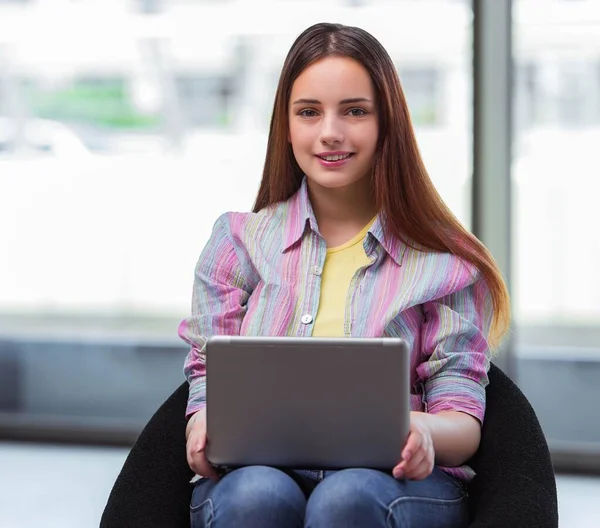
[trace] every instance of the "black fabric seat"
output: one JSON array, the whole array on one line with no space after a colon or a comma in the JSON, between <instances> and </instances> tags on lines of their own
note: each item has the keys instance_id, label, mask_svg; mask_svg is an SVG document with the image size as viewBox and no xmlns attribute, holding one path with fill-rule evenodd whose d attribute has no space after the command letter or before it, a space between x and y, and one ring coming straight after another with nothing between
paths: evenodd
<instances>
[{"instance_id":1,"label":"black fabric seat","mask_svg":"<svg viewBox=\"0 0 600 528\"><path fill-rule=\"evenodd\" d=\"M546 441L535 413L520 389L496 366L492 365L489 375L490 383L487 389L487 407L480 448L469 464L476 470L477 476L469 486L471 515L471 527L476 528L552 528L558 526L558 507L555 477ZM101 520L100 528L189 528L189 506L192 488L189 482L193 475L187 464L185 450L185 412L189 386L184 382L156 412L142 432L131 450L111 492Z\"/></svg>"}]
</instances>

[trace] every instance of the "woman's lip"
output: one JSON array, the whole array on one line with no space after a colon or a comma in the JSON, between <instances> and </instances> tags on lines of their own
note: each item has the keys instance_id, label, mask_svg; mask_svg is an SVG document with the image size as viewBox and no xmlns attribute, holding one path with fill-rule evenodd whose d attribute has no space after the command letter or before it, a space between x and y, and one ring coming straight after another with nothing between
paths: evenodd
<instances>
[{"instance_id":1,"label":"woman's lip","mask_svg":"<svg viewBox=\"0 0 600 528\"><path fill-rule=\"evenodd\" d=\"M349 151L327 151L325 152L318 153L315 155L321 157L332 156L341 156L352 155L353 153Z\"/></svg>"},{"instance_id":2,"label":"woman's lip","mask_svg":"<svg viewBox=\"0 0 600 528\"><path fill-rule=\"evenodd\" d=\"M348 153L348 157L340 160L334 161L329 161L325 160L319 155L315 156L319 159L318 160L321 165L327 168L337 168L341 167L351 160L353 156L353 153ZM326 154L329 156L336 155L336 154ZM343 154L337 154L339 155L345 155Z\"/></svg>"}]
</instances>

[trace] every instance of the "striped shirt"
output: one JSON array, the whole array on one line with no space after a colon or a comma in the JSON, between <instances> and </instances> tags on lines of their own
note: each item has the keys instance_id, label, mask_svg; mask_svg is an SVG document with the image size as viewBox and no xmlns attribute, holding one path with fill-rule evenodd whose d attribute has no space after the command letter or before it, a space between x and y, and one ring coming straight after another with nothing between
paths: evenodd
<instances>
[{"instance_id":1,"label":"striped shirt","mask_svg":"<svg viewBox=\"0 0 600 528\"><path fill-rule=\"evenodd\" d=\"M422 251L410 247L398 239L385 236L379 216L367 232L363 245L371 264L358 270L350 283L344 319L344 332L347 337L401 337L408 342L411 353L411 410L424 412L463 411L483 422L485 407L485 388L488 382L489 349L486 337L491 322L492 308L490 292L481 276L471 265L451 254ZM184 365L184 372L190 385L187 416L203 408L206 402L205 365L205 342L212 335L284 336L310 336L319 305L321 277L327 250L326 242L321 235L308 197L305 179L299 191L287 201L272 205L256 213L225 213L216 220L211 236L196 265L191 316L183 320L179 327L179 337L192 346ZM468 480L474 475L470 468L463 466L459 468L442 468L462 480ZM360 372L356 372L356 382L360 384Z\"/></svg>"}]
</instances>

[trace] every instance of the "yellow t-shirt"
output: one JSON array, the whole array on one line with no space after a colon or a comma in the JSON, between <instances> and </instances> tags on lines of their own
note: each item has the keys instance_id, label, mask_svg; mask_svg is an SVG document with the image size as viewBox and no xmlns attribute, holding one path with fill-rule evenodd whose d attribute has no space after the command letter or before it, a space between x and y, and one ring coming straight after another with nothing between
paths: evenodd
<instances>
[{"instance_id":1,"label":"yellow t-shirt","mask_svg":"<svg viewBox=\"0 0 600 528\"><path fill-rule=\"evenodd\" d=\"M357 270L371 263L364 250L363 243L365 237L375 218L354 237L343 245L328 249L321 277L321 292L318 312L315 321L312 336L317 337L344 337L344 323L346 300L350 283Z\"/></svg>"}]
</instances>

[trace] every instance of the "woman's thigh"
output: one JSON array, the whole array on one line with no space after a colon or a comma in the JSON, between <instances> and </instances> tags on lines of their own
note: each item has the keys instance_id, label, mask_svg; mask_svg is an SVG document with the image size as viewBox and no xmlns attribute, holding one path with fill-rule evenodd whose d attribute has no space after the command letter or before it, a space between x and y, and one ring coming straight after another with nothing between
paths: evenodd
<instances>
[{"instance_id":1,"label":"woman's thigh","mask_svg":"<svg viewBox=\"0 0 600 528\"><path fill-rule=\"evenodd\" d=\"M389 474L369 469L352 469L336 472L318 484L308 500L305 526L311 528L326 527L331 528L344 527L348 528L357 527L400 527L461 528L468 525L468 509L466 489L461 482L446 474L436 467L428 478L420 481L398 480Z\"/></svg>"},{"instance_id":2,"label":"woman's thigh","mask_svg":"<svg viewBox=\"0 0 600 528\"><path fill-rule=\"evenodd\" d=\"M233 471L227 474L217 482L203 478L195 484L190 505L190 518L192 528L221 528L243 526L249 528L259 527L263 528L278 527L302 527L306 503L305 495L295 481L287 474L274 468L262 466L250 466Z\"/></svg>"}]
</instances>

